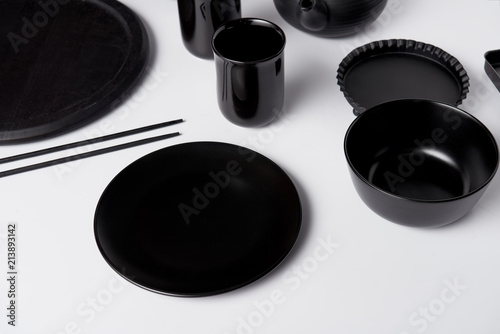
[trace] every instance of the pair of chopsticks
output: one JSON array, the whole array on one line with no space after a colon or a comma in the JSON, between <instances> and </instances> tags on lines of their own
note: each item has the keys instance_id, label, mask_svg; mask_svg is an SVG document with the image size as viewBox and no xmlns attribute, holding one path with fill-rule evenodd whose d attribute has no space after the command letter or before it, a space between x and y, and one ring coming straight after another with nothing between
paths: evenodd
<instances>
[{"instance_id":1,"label":"pair of chopsticks","mask_svg":"<svg viewBox=\"0 0 500 334\"><path fill-rule=\"evenodd\" d=\"M0 178L13 175L61 164L112 152L129 148L154 142L174 137L181 134L176 132L149 138L143 139L122 144L66 157L60 158L0 172ZM183 119L179 119L152 125L108 135L62 145L35 151L4 158L0 158L0 164L12 162L74 148L98 143L157 129L177 124L183 122Z\"/></svg>"}]
</instances>

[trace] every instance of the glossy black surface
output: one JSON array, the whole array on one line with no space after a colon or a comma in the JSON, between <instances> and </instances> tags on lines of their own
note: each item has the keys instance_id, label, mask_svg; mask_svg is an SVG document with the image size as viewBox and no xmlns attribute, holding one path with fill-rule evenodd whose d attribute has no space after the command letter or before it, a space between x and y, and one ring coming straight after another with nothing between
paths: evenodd
<instances>
[{"instance_id":1,"label":"glossy black surface","mask_svg":"<svg viewBox=\"0 0 500 334\"><path fill-rule=\"evenodd\" d=\"M493 136L485 126L472 116L457 108L437 102L418 100L402 100L384 103L361 114L352 124L346 134L344 147L354 185L362 200L375 212L385 218L398 224L417 227L434 227L448 224L461 218L474 206L483 194L497 170L499 158L497 145Z\"/></svg>"},{"instance_id":2,"label":"glossy black surface","mask_svg":"<svg viewBox=\"0 0 500 334\"><path fill-rule=\"evenodd\" d=\"M138 160L127 167L115 177L103 193L96 210L94 227L97 243L102 254L114 270L136 285L155 292L177 296L205 296L229 291L253 282L275 268L284 258L293 246L299 233L301 224L301 204L295 186L283 170L269 159L249 149L229 144L209 142L197 142L177 145L154 152Z\"/></svg>"},{"instance_id":3,"label":"glossy black surface","mask_svg":"<svg viewBox=\"0 0 500 334\"><path fill-rule=\"evenodd\" d=\"M201 58L208 59L213 59L213 54L211 46L212 35L217 28L224 23L233 19L241 18L241 5L240 0L178 0L178 7L182 37L186 49L194 55Z\"/></svg>"},{"instance_id":4,"label":"glossy black surface","mask_svg":"<svg viewBox=\"0 0 500 334\"><path fill-rule=\"evenodd\" d=\"M500 91L500 50L493 50L485 53L484 58L485 56L485 63L484 67L486 73L497 89Z\"/></svg>"},{"instance_id":5,"label":"glossy black surface","mask_svg":"<svg viewBox=\"0 0 500 334\"><path fill-rule=\"evenodd\" d=\"M221 27L215 32L213 40L216 68L218 102L223 115L230 121L235 124L248 127L261 126L269 123L277 117L282 110L284 99L284 51L286 40L284 32L275 24L265 20L250 18L244 18L231 21Z\"/></svg>"},{"instance_id":6,"label":"glossy black surface","mask_svg":"<svg viewBox=\"0 0 500 334\"><path fill-rule=\"evenodd\" d=\"M372 42L355 49L345 57L339 66L337 77L340 88L347 100L354 108L354 113L358 115L367 109L388 101L403 99L424 99L440 101L455 106L459 105L466 96L469 90L469 78L466 71L458 60L443 50L432 45L411 40L393 39Z\"/></svg>"},{"instance_id":7,"label":"glossy black surface","mask_svg":"<svg viewBox=\"0 0 500 334\"><path fill-rule=\"evenodd\" d=\"M281 16L290 24L296 28L305 32L324 37L342 37L365 31L365 27L377 19L387 4L387 0L274 0L274 3Z\"/></svg>"},{"instance_id":8,"label":"glossy black surface","mask_svg":"<svg viewBox=\"0 0 500 334\"><path fill-rule=\"evenodd\" d=\"M2 0L0 4L0 54L0 144L21 142L41 139L68 131L85 124L110 111L123 100L144 72L149 53L149 43L146 31L137 15L118 1L110 0L70 0L60 1Z\"/></svg>"}]
</instances>

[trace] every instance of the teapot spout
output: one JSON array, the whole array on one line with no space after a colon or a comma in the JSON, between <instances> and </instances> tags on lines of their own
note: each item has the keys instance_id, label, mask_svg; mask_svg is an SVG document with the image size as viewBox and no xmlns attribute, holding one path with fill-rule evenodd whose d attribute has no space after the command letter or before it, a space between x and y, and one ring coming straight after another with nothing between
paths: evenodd
<instances>
[{"instance_id":1,"label":"teapot spout","mask_svg":"<svg viewBox=\"0 0 500 334\"><path fill-rule=\"evenodd\" d=\"M299 0L299 12L300 22L302 26L308 30L313 31L319 31L324 29L328 25L329 19L329 15L328 8L325 3L322 2L322 0Z\"/></svg>"}]
</instances>

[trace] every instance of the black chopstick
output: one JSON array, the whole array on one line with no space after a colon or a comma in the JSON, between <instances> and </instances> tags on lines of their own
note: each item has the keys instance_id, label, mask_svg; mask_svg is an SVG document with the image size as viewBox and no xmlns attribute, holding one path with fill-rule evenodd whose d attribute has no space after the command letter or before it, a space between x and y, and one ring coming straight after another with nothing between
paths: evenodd
<instances>
[{"instance_id":1,"label":"black chopstick","mask_svg":"<svg viewBox=\"0 0 500 334\"><path fill-rule=\"evenodd\" d=\"M60 151L81 146L94 144L131 135L153 130L169 126L183 122L183 119L178 119L176 120L160 123L126 131L104 136L80 141L62 145L44 149L26 153L4 158L0 158L0 164L16 161L29 158Z\"/></svg>"},{"instance_id":2,"label":"black chopstick","mask_svg":"<svg viewBox=\"0 0 500 334\"><path fill-rule=\"evenodd\" d=\"M57 159L22 167L0 172L0 178L47 167L82 159L116 151L124 149L170 138L180 135L177 131L176 133L172 133L158 136L135 141L110 147L92 151Z\"/></svg>"}]
</instances>

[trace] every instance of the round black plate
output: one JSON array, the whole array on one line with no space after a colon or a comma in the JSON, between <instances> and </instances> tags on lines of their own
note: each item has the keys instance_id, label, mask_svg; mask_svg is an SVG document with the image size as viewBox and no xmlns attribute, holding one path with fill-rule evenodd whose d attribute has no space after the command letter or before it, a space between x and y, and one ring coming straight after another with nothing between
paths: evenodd
<instances>
[{"instance_id":1,"label":"round black plate","mask_svg":"<svg viewBox=\"0 0 500 334\"><path fill-rule=\"evenodd\" d=\"M226 292L248 284L263 276L279 264L292 248L300 231L301 221L301 207L298 194L291 180L280 167L264 156L245 148L228 144L209 142L198 142L177 145L154 152L132 163L114 178L104 192L97 206L94 225L97 244L106 261L121 275L136 285L155 292L177 296L205 296Z\"/></svg>"},{"instance_id":2,"label":"round black plate","mask_svg":"<svg viewBox=\"0 0 500 334\"><path fill-rule=\"evenodd\" d=\"M108 112L120 102L144 71L149 56L149 45L147 33L139 18L127 7L115 0L2 0L0 4L0 105L0 144L14 143L44 138L74 129Z\"/></svg>"},{"instance_id":3,"label":"round black plate","mask_svg":"<svg viewBox=\"0 0 500 334\"><path fill-rule=\"evenodd\" d=\"M394 100L409 99L419 99L434 100L456 106L460 104L468 92L469 79L465 70L458 60L439 48L432 45L410 40L383 40L370 43L356 49L346 56L339 66L337 78L339 85L347 100L354 108L354 113L358 115L368 109L377 105Z\"/></svg>"}]
</instances>

